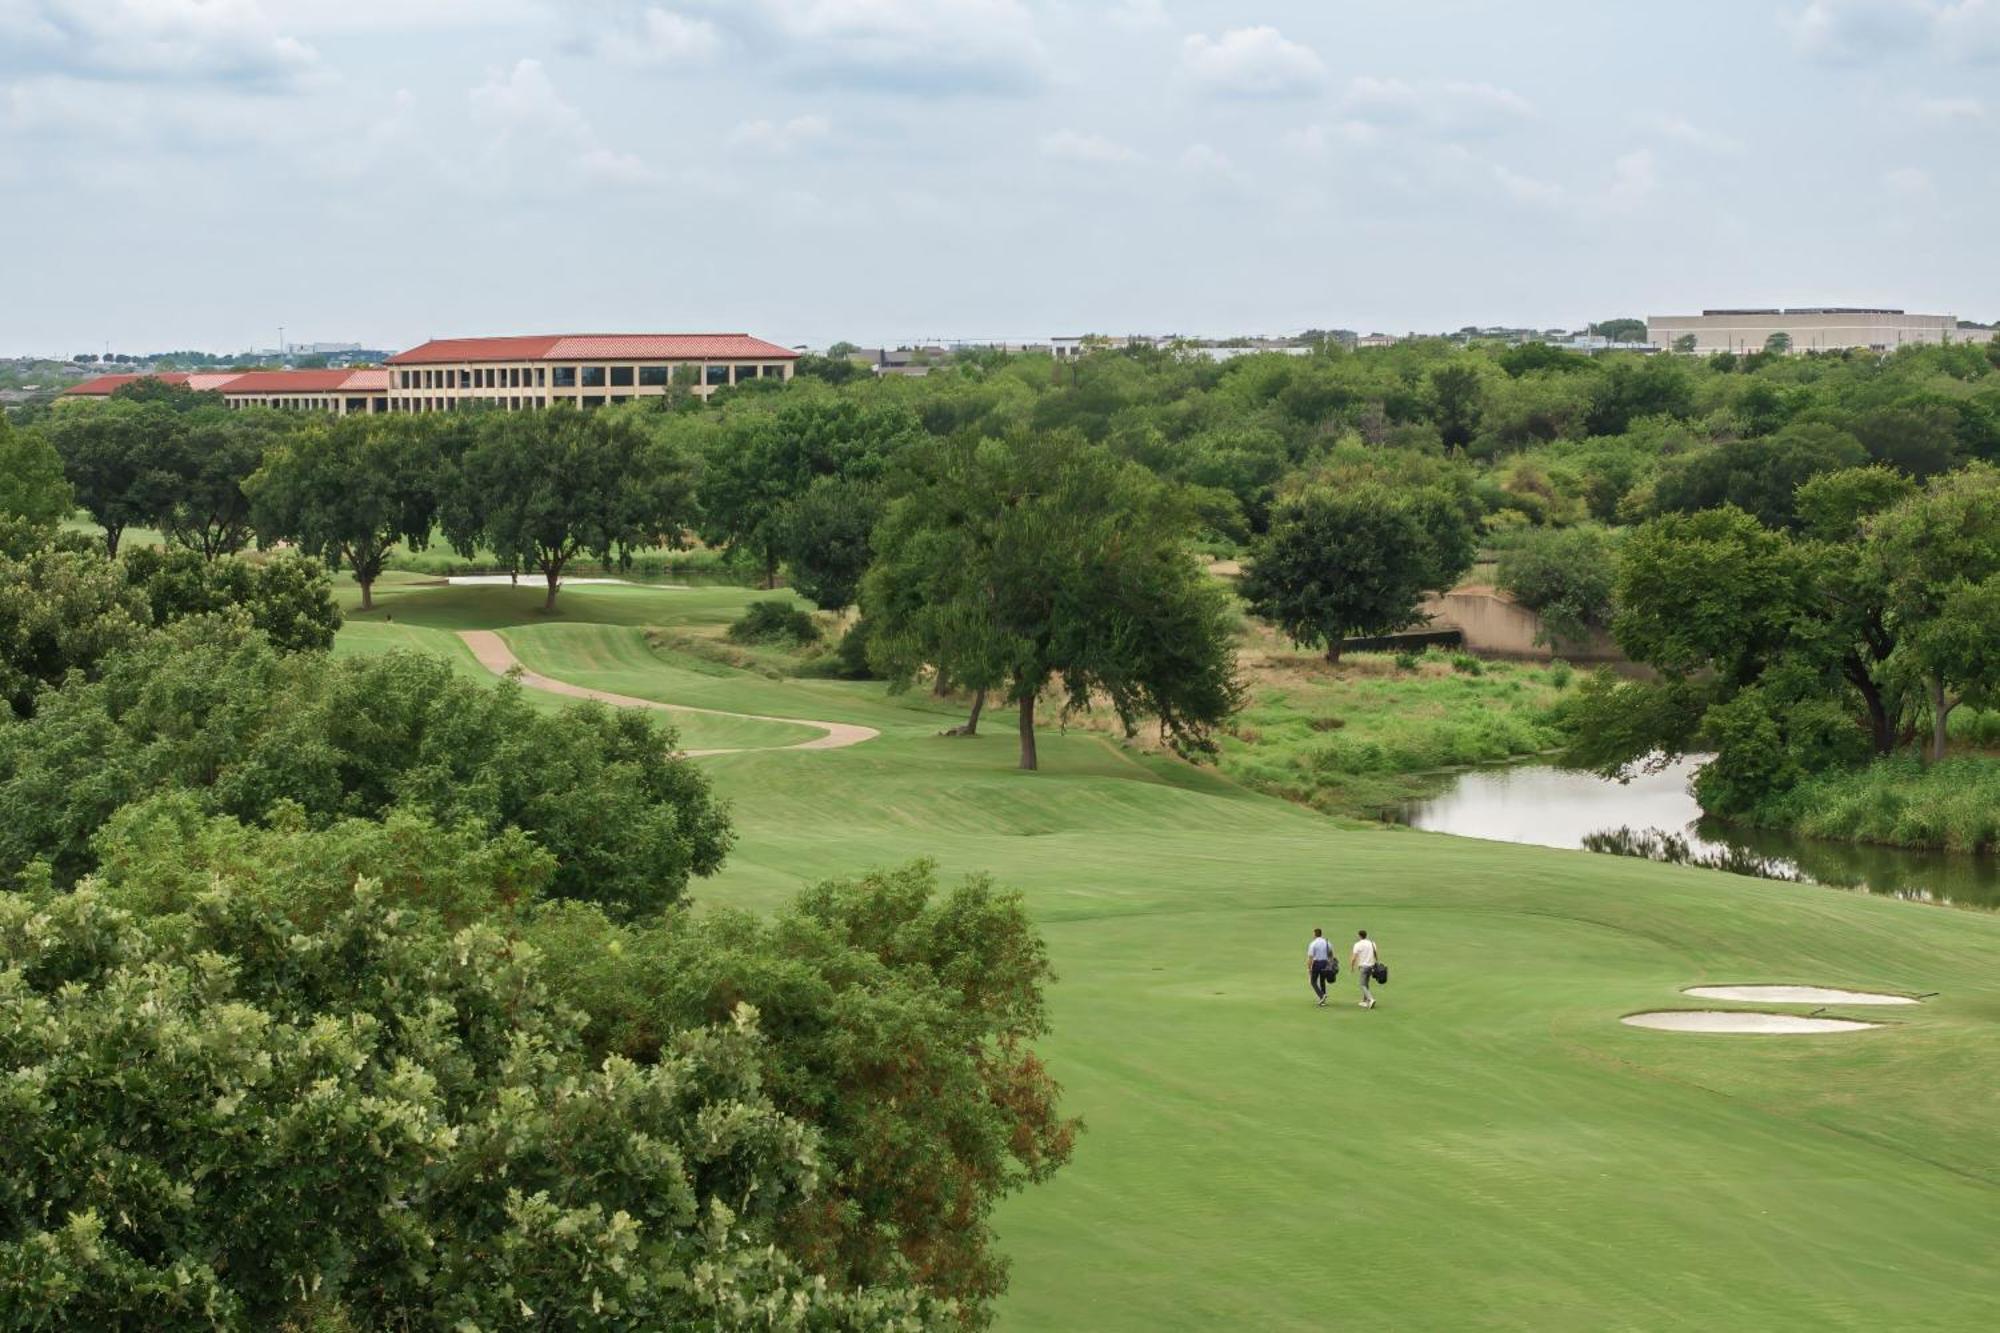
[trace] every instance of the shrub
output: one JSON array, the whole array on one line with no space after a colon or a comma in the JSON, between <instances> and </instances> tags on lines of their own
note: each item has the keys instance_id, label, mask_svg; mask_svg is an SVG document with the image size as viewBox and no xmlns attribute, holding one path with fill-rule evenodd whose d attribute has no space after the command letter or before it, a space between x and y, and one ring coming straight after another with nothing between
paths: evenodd
<instances>
[{"instance_id":1,"label":"shrub","mask_svg":"<svg viewBox=\"0 0 2000 1333\"><path fill-rule=\"evenodd\" d=\"M838 643L835 656L842 676L847 679L866 680L877 678L867 658L868 644L872 631L869 621L864 618L855 621L843 634Z\"/></svg>"},{"instance_id":2,"label":"shrub","mask_svg":"<svg viewBox=\"0 0 2000 1333\"><path fill-rule=\"evenodd\" d=\"M1417 669L1421 660L1420 655L1407 649L1396 653L1393 660L1397 669L1403 671L1413 671Z\"/></svg>"},{"instance_id":3,"label":"shrub","mask_svg":"<svg viewBox=\"0 0 2000 1333\"><path fill-rule=\"evenodd\" d=\"M1538 643L1581 645L1610 622L1615 571L1614 546L1608 534L1594 526L1529 531L1518 535L1500 557L1496 573L1497 585L1543 620Z\"/></svg>"},{"instance_id":4,"label":"shrub","mask_svg":"<svg viewBox=\"0 0 2000 1333\"><path fill-rule=\"evenodd\" d=\"M0 1324L14 1328L451 1328L936 1327L954 1312L918 1292L832 1284L787 1254L784 1221L819 1197L825 1169L813 1129L775 1107L762 1084L765 1038L747 1005L661 1035L653 1060L591 1057L576 1013L554 997L538 950L483 924L455 931L358 880L336 913L310 927L287 916L268 881L285 870L255 863L217 867L181 912L153 918L132 912L112 886L0 895L0 1066L16 1072L0 1102Z\"/></svg>"},{"instance_id":5,"label":"shrub","mask_svg":"<svg viewBox=\"0 0 2000 1333\"><path fill-rule=\"evenodd\" d=\"M1566 689L1573 679L1574 671L1570 664L1556 659L1547 670L1546 677L1551 685L1558 690Z\"/></svg>"},{"instance_id":6,"label":"shrub","mask_svg":"<svg viewBox=\"0 0 2000 1333\"><path fill-rule=\"evenodd\" d=\"M728 637L737 642L767 644L786 643L796 646L803 646L818 641L821 636L820 628L808 612L786 601L774 599L751 602L745 614L728 628Z\"/></svg>"},{"instance_id":7,"label":"shrub","mask_svg":"<svg viewBox=\"0 0 2000 1333\"><path fill-rule=\"evenodd\" d=\"M1484 674L1484 666L1478 657L1465 653L1455 653L1449 658L1453 671L1464 675L1476 677Z\"/></svg>"},{"instance_id":8,"label":"shrub","mask_svg":"<svg viewBox=\"0 0 2000 1333\"><path fill-rule=\"evenodd\" d=\"M675 734L646 712L583 704L551 716L530 704L517 684L496 689L459 679L446 659L407 652L351 659L282 654L238 621L187 620L152 634L141 647L108 660L102 680L46 693L31 721L0 729L0 876L45 857L65 883L93 868L92 835L122 806L167 790L191 792L203 811L261 823L288 804L318 827L343 818L383 819L398 808L421 812L443 825L473 824L490 834L518 828L556 857L550 891L631 915L667 907L684 893L689 877L714 873L731 842L727 820L699 770L674 754Z\"/></svg>"}]
</instances>

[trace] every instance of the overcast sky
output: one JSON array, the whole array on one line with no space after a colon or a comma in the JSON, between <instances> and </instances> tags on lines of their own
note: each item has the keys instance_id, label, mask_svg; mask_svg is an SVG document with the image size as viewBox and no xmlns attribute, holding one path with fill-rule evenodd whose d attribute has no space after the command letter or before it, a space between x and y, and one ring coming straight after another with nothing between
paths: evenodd
<instances>
[{"instance_id":1,"label":"overcast sky","mask_svg":"<svg viewBox=\"0 0 2000 1333\"><path fill-rule=\"evenodd\" d=\"M1494 323L1573 326L1595 318L1747 304L1885 304L1982 320L2000 319L2000 0L1689 0L1681 3L1251 0L0 0L0 353L270 346L278 337L401 347L431 336L516 332L747 330L788 344L1139 331L1219 334L1338 326L1395 332Z\"/></svg>"}]
</instances>

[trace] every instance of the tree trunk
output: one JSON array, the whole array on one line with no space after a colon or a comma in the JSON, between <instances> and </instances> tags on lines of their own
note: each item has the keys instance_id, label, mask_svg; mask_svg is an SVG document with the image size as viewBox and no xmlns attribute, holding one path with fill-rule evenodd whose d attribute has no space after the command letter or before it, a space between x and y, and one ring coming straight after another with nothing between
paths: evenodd
<instances>
[{"instance_id":1,"label":"tree trunk","mask_svg":"<svg viewBox=\"0 0 2000 1333\"><path fill-rule=\"evenodd\" d=\"M1035 713L1036 697L1031 692L1019 701L1020 770L1034 771L1038 768L1035 727Z\"/></svg>"},{"instance_id":2,"label":"tree trunk","mask_svg":"<svg viewBox=\"0 0 2000 1333\"><path fill-rule=\"evenodd\" d=\"M969 716L966 722L945 730L941 735L952 737L972 737L977 735L977 726L983 710L987 692L983 687L976 691Z\"/></svg>"},{"instance_id":3,"label":"tree trunk","mask_svg":"<svg viewBox=\"0 0 2000 1333\"><path fill-rule=\"evenodd\" d=\"M107 558L116 560L124 528L124 524L114 526L106 525L104 533L107 547Z\"/></svg>"},{"instance_id":4,"label":"tree trunk","mask_svg":"<svg viewBox=\"0 0 2000 1333\"><path fill-rule=\"evenodd\" d=\"M1342 641L1341 637L1329 637L1325 654L1325 660L1330 664L1336 665L1341 661Z\"/></svg>"},{"instance_id":5,"label":"tree trunk","mask_svg":"<svg viewBox=\"0 0 2000 1333\"><path fill-rule=\"evenodd\" d=\"M774 590L776 586L776 580L778 561L775 555L767 555L766 560L765 574L763 587L767 590Z\"/></svg>"},{"instance_id":6,"label":"tree trunk","mask_svg":"<svg viewBox=\"0 0 2000 1333\"><path fill-rule=\"evenodd\" d=\"M547 595L542 609L545 614L553 614L556 608L556 602L560 579L560 572L559 567L547 567L544 571L547 583Z\"/></svg>"},{"instance_id":7,"label":"tree trunk","mask_svg":"<svg viewBox=\"0 0 2000 1333\"><path fill-rule=\"evenodd\" d=\"M1948 739L1948 717L1957 702L1947 700L1942 676L1933 674L1927 682L1932 712L1933 734L1930 758L1932 762L1941 761L1945 756Z\"/></svg>"},{"instance_id":8,"label":"tree trunk","mask_svg":"<svg viewBox=\"0 0 2000 1333\"><path fill-rule=\"evenodd\" d=\"M373 577L357 580L361 594L361 601L360 610L365 613L373 610L372 593Z\"/></svg>"},{"instance_id":9,"label":"tree trunk","mask_svg":"<svg viewBox=\"0 0 2000 1333\"><path fill-rule=\"evenodd\" d=\"M1845 673L1862 697L1867 711L1868 725L1872 746L1878 756L1886 756L1894 751L1896 744L1895 722L1889 715L1881 690L1859 659L1851 657L1844 664Z\"/></svg>"}]
</instances>

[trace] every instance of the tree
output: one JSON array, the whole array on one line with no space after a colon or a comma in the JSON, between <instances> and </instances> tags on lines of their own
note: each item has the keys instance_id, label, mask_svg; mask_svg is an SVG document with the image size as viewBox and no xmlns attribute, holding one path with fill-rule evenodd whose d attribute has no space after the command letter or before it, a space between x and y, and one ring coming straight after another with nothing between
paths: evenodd
<instances>
[{"instance_id":1,"label":"tree","mask_svg":"<svg viewBox=\"0 0 2000 1333\"><path fill-rule=\"evenodd\" d=\"M1764 342L1763 350L1768 353L1781 356L1789 353L1792 347L1792 341L1791 334L1780 329L1769 334Z\"/></svg>"},{"instance_id":2,"label":"tree","mask_svg":"<svg viewBox=\"0 0 2000 1333\"><path fill-rule=\"evenodd\" d=\"M361 611L373 610L372 589L399 542L421 551L428 543L437 512L443 465L431 432L419 423L424 418L359 416L297 432L274 448L245 486L252 499L254 523L262 540L287 539L336 568L350 569L361 592Z\"/></svg>"},{"instance_id":3,"label":"tree","mask_svg":"<svg viewBox=\"0 0 2000 1333\"><path fill-rule=\"evenodd\" d=\"M1339 661L1342 640L1350 636L1394 633L1417 623L1423 597L1449 587L1470 566L1473 553L1472 528L1454 499L1432 491L1401 491L1376 482L1346 489L1315 488L1278 504L1268 534L1257 543L1239 589L1252 613L1272 622L1296 644L1325 647L1328 662Z\"/></svg>"},{"instance_id":4,"label":"tree","mask_svg":"<svg viewBox=\"0 0 2000 1333\"><path fill-rule=\"evenodd\" d=\"M1589 332L1615 342L1642 342L1647 334L1647 326L1644 320L1631 317L1622 317L1593 323L1589 327Z\"/></svg>"},{"instance_id":5,"label":"tree","mask_svg":"<svg viewBox=\"0 0 2000 1333\"><path fill-rule=\"evenodd\" d=\"M669 446L652 442L640 427L622 416L557 407L542 412L488 415L458 466L443 513L443 529L459 553L470 556L482 543L517 567L539 569L546 582L545 613L553 613L563 571L581 554L606 562L628 563L634 550L660 546L681 547L693 507L693 465Z\"/></svg>"},{"instance_id":6,"label":"tree","mask_svg":"<svg viewBox=\"0 0 2000 1333\"><path fill-rule=\"evenodd\" d=\"M1477 432L1482 412L1482 379L1474 366L1462 362L1436 367L1427 376L1433 407L1433 417L1446 448L1450 450L1463 450Z\"/></svg>"},{"instance_id":7,"label":"tree","mask_svg":"<svg viewBox=\"0 0 2000 1333\"><path fill-rule=\"evenodd\" d=\"M1043 990L1053 973L1022 898L976 876L947 891L928 862L815 887L773 916L726 908L681 920L606 929L600 916L575 909L546 914L532 938L562 965L553 971L573 1003L592 1016L584 1038L594 1052L647 1066L658 1060L665 1035L727 1022L738 1004L752 1005L760 1018L760 1080L779 1111L814 1128L828 1169L822 1191L786 1211L781 1229L785 1251L840 1289L919 1285L931 1296L956 1301L963 1325L982 1326L1006 1281L1005 1259L995 1253L991 1216L1000 1199L1051 1176L1069 1157L1078 1125L1058 1111L1059 1090L1031 1046L1047 1030Z\"/></svg>"},{"instance_id":8,"label":"tree","mask_svg":"<svg viewBox=\"0 0 2000 1333\"><path fill-rule=\"evenodd\" d=\"M753 556L763 573L766 588L775 586L778 567L786 552L791 507L822 476L864 483L879 477L890 461L922 435L918 420L903 406L868 404L824 392L787 397L772 406L746 404L731 413L710 435L700 482L703 539Z\"/></svg>"},{"instance_id":9,"label":"tree","mask_svg":"<svg viewBox=\"0 0 2000 1333\"><path fill-rule=\"evenodd\" d=\"M100 663L100 679L43 693L27 723L0 729L0 877L46 859L60 883L73 882L96 866L93 836L120 808L166 791L188 791L204 812L263 822L290 805L316 824L349 817L387 819L397 808L497 836L512 827L530 835L556 858L549 893L601 905L620 917L658 911L681 899L691 878L714 873L731 842L728 822L701 773L676 753L675 735L646 712L584 704L550 715L530 704L516 684L492 688L459 678L445 658L401 653L358 659L281 653L240 619L205 617L176 622Z\"/></svg>"},{"instance_id":10,"label":"tree","mask_svg":"<svg viewBox=\"0 0 2000 1333\"><path fill-rule=\"evenodd\" d=\"M51 416L42 430L60 457L78 502L103 529L107 556L116 557L126 528L153 522L173 487L179 435L185 427L180 416L162 404L115 401L103 404L77 404Z\"/></svg>"},{"instance_id":11,"label":"tree","mask_svg":"<svg viewBox=\"0 0 2000 1333\"><path fill-rule=\"evenodd\" d=\"M1003 440L939 442L922 453L908 490L894 501L877 534L878 561L863 584L863 613L877 619L870 654L894 681L906 684L927 661L946 680L979 688L1004 688L1019 708L1020 767L1036 769L1035 712L1040 694L1059 683L1064 715L1109 703L1129 736L1142 715L1157 718L1170 743L1185 753L1210 750L1209 729L1235 711L1238 701L1226 593L1200 569L1184 543L1192 519L1183 499L1156 478L1071 434L1021 431Z\"/></svg>"},{"instance_id":12,"label":"tree","mask_svg":"<svg viewBox=\"0 0 2000 1333\"><path fill-rule=\"evenodd\" d=\"M187 548L137 548L122 557L127 579L144 594L155 627L185 619L242 609L252 627L262 633L282 652L327 651L343 621L324 567L315 559L289 551L255 564L231 555L210 561Z\"/></svg>"},{"instance_id":13,"label":"tree","mask_svg":"<svg viewBox=\"0 0 2000 1333\"><path fill-rule=\"evenodd\" d=\"M1970 698L1977 707L1991 701L2000 689L2000 599L2000 469L1978 464L1942 477L1881 513L1869 526L1871 552L1886 583L1889 614L1901 633L1893 667L1921 683L1930 708L1932 761L1944 757L1950 712Z\"/></svg>"},{"instance_id":14,"label":"tree","mask_svg":"<svg viewBox=\"0 0 2000 1333\"><path fill-rule=\"evenodd\" d=\"M173 543L198 551L209 561L241 551L252 539L251 506L242 484L260 467L265 453L287 425L275 413L211 407L189 413L183 418L184 428L173 436L175 450L169 461L170 479L156 495L154 512L149 516Z\"/></svg>"},{"instance_id":15,"label":"tree","mask_svg":"<svg viewBox=\"0 0 2000 1333\"><path fill-rule=\"evenodd\" d=\"M1672 349L1675 353L1683 355L1692 355L1696 350L1698 339L1694 333L1687 333L1678 336L1673 340Z\"/></svg>"},{"instance_id":16,"label":"tree","mask_svg":"<svg viewBox=\"0 0 2000 1333\"><path fill-rule=\"evenodd\" d=\"M486 858L468 869L420 850L416 891L373 878L435 839L443 850L478 852L478 840L411 824L398 847L367 829L324 835L289 824L268 834L185 824L193 853L153 836L117 840L110 875L76 890L0 894L0 1062L30 1076L0 1102L0 1321L12 1326L202 1330L217 1328L921 1328L951 1320L957 1311L911 1285L872 1290L843 1282L834 1257L815 1270L788 1256L787 1219L808 1214L833 1174L809 1126L777 1109L762 1082L766 1041L753 1008L728 1004L717 1021L662 1032L647 1063L590 1053L538 950L486 921L452 929L429 906L425 880L504 905ZM352 863L327 911L326 866L334 857ZM936 1002L915 986L908 1003Z\"/></svg>"},{"instance_id":17,"label":"tree","mask_svg":"<svg viewBox=\"0 0 2000 1333\"><path fill-rule=\"evenodd\" d=\"M871 534L885 507L878 484L828 476L818 478L786 508L782 555L794 586L823 610L838 613L855 604L860 584L872 559Z\"/></svg>"},{"instance_id":18,"label":"tree","mask_svg":"<svg viewBox=\"0 0 2000 1333\"><path fill-rule=\"evenodd\" d=\"M1653 505L1656 513L1690 513L1727 504L1740 508L1773 528L1797 529L1800 521L1796 506L1799 486L1817 475L1861 466L1868 462L1867 453L1850 434L1825 422L1795 422L1772 436L1730 441L1680 459L1663 470L1653 488Z\"/></svg>"},{"instance_id":19,"label":"tree","mask_svg":"<svg viewBox=\"0 0 2000 1333\"><path fill-rule=\"evenodd\" d=\"M72 671L93 678L107 656L141 638L148 620L145 598L129 586L121 569L78 538L47 544L25 542L19 556L0 554L0 699L18 718L33 714L48 689L61 684Z\"/></svg>"},{"instance_id":20,"label":"tree","mask_svg":"<svg viewBox=\"0 0 2000 1333\"><path fill-rule=\"evenodd\" d=\"M1539 616L1542 622L1537 641L1559 648L1565 644L1587 647L1592 635L1609 627L1613 606L1612 595L1616 566L1614 542L1604 530L1589 525L1558 529L1530 529L1500 554L1496 577L1497 585Z\"/></svg>"},{"instance_id":21,"label":"tree","mask_svg":"<svg viewBox=\"0 0 2000 1333\"><path fill-rule=\"evenodd\" d=\"M0 413L0 517L15 517L34 525L55 525L70 516L75 500L55 448L37 433L14 431Z\"/></svg>"},{"instance_id":22,"label":"tree","mask_svg":"<svg viewBox=\"0 0 2000 1333\"><path fill-rule=\"evenodd\" d=\"M1591 403L1584 425L1586 433L1593 435L1613 435L1625 433L1633 419L1663 415L1686 419L1694 410L1694 389L1686 366L1677 360L1656 357L1636 362L1623 356L1593 380Z\"/></svg>"}]
</instances>

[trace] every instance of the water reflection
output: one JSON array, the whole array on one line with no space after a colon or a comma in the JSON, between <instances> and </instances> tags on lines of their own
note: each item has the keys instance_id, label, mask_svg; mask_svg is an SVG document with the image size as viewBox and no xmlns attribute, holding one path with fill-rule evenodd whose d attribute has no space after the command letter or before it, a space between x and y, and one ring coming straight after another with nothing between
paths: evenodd
<instances>
[{"instance_id":1,"label":"water reflection","mask_svg":"<svg viewBox=\"0 0 2000 1333\"><path fill-rule=\"evenodd\" d=\"M1586 849L1710 867L1760 877L1803 881L1955 906L2000 908L2000 860L1995 857L1820 841L1772 831L1741 829L1704 818L1687 787L1702 759L1696 756L1622 784L1534 763L1454 774L1443 792L1400 811L1401 821L1419 828L1465 836L1557 847Z\"/></svg>"}]
</instances>

